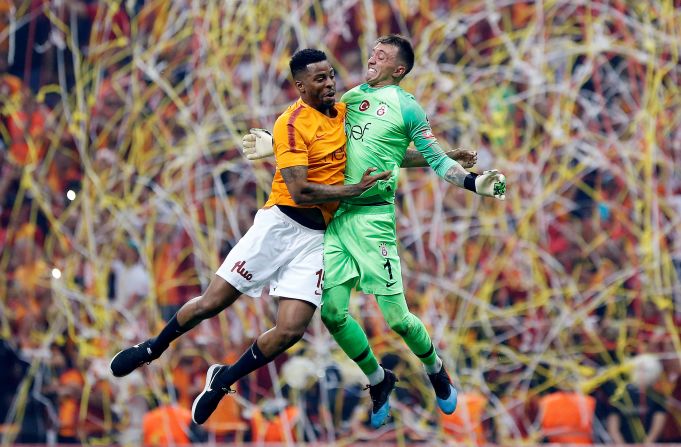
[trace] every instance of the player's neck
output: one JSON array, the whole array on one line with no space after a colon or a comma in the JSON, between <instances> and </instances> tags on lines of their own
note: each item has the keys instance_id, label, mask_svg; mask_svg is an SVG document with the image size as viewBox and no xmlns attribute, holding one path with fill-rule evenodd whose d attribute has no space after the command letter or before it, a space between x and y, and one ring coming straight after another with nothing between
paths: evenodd
<instances>
[{"instance_id":1,"label":"player's neck","mask_svg":"<svg viewBox=\"0 0 681 447\"><path fill-rule=\"evenodd\" d=\"M334 106L329 107L325 108L316 108L319 112L331 118L335 118L336 117L338 113L334 104Z\"/></svg>"},{"instance_id":2,"label":"player's neck","mask_svg":"<svg viewBox=\"0 0 681 447\"><path fill-rule=\"evenodd\" d=\"M322 114L331 118L335 118L337 115L337 111L334 106L328 107L330 108L315 107L313 108Z\"/></svg>"},{"instance_id":3,"label":"player's neck","mask_svg":"<svg viewBox=\"0 0 681 447\"><path fill-rule=\"evenodd\" d=\"M312 105L310 102L306 101L306 98L301 97L301 100L308 106L316 110L322 114L329 117L334 118L336 117L338 113L335 107L335 104L329 107L322 104Z\"/></svg>"}]
</instances>

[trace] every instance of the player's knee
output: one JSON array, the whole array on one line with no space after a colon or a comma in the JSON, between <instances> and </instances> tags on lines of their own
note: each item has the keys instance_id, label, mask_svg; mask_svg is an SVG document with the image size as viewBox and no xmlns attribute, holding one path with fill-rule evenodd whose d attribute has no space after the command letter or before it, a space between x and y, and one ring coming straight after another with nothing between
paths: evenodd
<instances>
[{"instance_id":1,"label":"player's knee","mask_svg":"<svg viewBox=\"0 0 681 447\"><path fill-rule=\"evenodd\" d=\"M215 300L209 295L202 295L196 299L194 306L196 315L204 318L208 318L213 316L220 312L219 303Z\"/></svg>"},{"instance_id":2,"label":"player's knee","mask_svg":"<svg viewBox=\"0 0 681 447\"><path fill-rule=\"evenodd\" d=\"M343 326L346 322L348 317L346 313L339 312L337 309L324 305L326 306L322 306L321 317L323 323L329 331L329 332L334 333L339 331Z\"/></svg>"},{"instance_id":3,"label":"player's knee","mask_svg":"<svg viewBox=\"0 0 681 447\"><path fill-rule=\"evenodd\" d=\"M208 289L202 296L197 299L196 307L201 316L205 318L211 317L216 315L228 307L238 298L239 294L237 293L230 293L230 290L226 289L220 289L214 290Z\"/></svg>"},{"instance_id":4,"label":"player's knee","mask_svg":"<svg viewBox=\"0 0 681 447\"><path fill-rule=\"evenodd\" d=\"M280 341L280 345L287 347L291 346L298 342L303 336L306 328L278 328L277 331L278 337Z\"/></svg>"},{"instance_id":5,"label":"player's knee","mask_svg":"<svg viewBox=\"0 0 681 447\"><path fill-rule=\"evenodd\" d=\"M393 320L388 322L389 326L392 330L398 334L403 337L408 335L412 328L412 321L409 314L401 318Z\"/></svg>"}]
</instances>

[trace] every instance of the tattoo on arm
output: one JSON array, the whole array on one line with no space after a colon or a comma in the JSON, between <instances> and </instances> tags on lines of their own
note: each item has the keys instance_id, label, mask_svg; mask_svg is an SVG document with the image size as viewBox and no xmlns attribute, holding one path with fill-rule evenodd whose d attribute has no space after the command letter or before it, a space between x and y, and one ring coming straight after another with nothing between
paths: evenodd
<instances>
[{"instance_id":1,"label":"tattoo on arm","mask_svg":"<svg viewBox=\"0 0 681 447\"><path fill-rule=\"evenodd\" d=\"M307 178L308 170L308 166L293 166L280 170L285 183L294 201L300 205L307 205L335 201L345 198L354 197L360 194L363 190L357 185L331 185L309 182Z\"/></svg>"},{"instance_id":2,"label":"tattoo on arm","mask_svg":"<svg viewBox=\"0 0 681 447\"><path fill-rule=\"evenodd\" d=\"M421 152L415 149L407 149L400 167L402 168L425 167L429 166L427 161ZM475 159L471 154L472 151L468 151L464 149L458 148L457 149L443 150L445 155L449 158L454 160L462 164L468 163L470 168L475 164Z\"/></svg>"},{"instance_id":3,"label":"tattoo on arm","mask_svg":"<svg viewBox=\"0 0 681 447\"><path fill-rule=\"evenodd\" d=\"M292 196L298 193L302 186L307 182L308 166L291 166L293 167L284 168L280 170L281 174L288 189Z\"/></svg>"},{"instance_id":4,"label":"tattoo on arm","mask_svg":"<svg viewBox=\"0 0 681 447\"><path fill-rule=\"evenodd\" d=\"M427 162L423 155L417 150L413 149L407 149L403 160L400 167L404 168L417 167L424 167L428 166Z\"/></svg>"},{"instance_id":5,"label":"tattoo on arm","mask_svg":"<svg viewBox=\"0 0 681 447\"><path fill-rule=\"evenodd\" d=\"M469 173L456 161L455 163L447 172L444 177L446 181L460 187L464 188L464 180Z\"/></svg>"}]
</instances>

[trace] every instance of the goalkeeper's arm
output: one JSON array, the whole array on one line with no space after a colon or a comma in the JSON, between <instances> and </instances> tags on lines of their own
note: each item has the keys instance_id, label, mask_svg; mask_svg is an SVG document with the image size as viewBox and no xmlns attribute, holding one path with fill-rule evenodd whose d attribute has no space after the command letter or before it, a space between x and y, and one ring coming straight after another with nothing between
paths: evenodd
<instances>
[{"instance_id":1,"label":"goalkeeper's arm","mask_svg":"<svg viewBox=\"0 0 681 447\"><path fill-rule=\"evenodd\" d=\"M271 133L265 129L251 128L248 134L244 135L242 139L242 150L247 159L252 160L260 159L272 156L274 154L273 147L273 139Z\"/></svg>"},{"instance_id":2,"label":"goalkeeper's arm","mask_svg":"<svg viewBox=\"0 0 681 447\"><path fill-rule=\"evenodd\" d=\"M469 150L459 148L445 151L444 152L447 157L458 162L463 167L467 169L473 167L477 162L477 151ZM412 148L407 148L404 158L400 166L402 168L425 167L429 166L426 159L420 151Z\"/></svg>"},{"instance_id":3,"label":"goalkeeper's arm","mask_svg":"<svg viewBox=\"0 0 681 447\"><path fill-rule=\"evenodd\" d=\"M273 155L273 141L271 133L264 129L252 128L242 139L242 150L247 159L251 160L255 160L269 157ZM448 157L460 163L463 167L468 168L474 166L477 161L477 152L463 149L454 149L444 152ZM428 164L424 156L416 149L409 148L406 152L401 167L405 168L416 167L426 167Z\"/></svg>"}]
</instances>

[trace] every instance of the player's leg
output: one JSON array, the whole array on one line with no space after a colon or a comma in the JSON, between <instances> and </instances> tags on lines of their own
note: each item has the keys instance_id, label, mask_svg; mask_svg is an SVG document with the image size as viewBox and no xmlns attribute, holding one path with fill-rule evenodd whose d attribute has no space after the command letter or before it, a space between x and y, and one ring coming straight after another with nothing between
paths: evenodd
<instances>
[{"instance_id":1,"label":"player's leg","mask_svg":"<svg viewBox=\"0 0 681 447\"><path fill-rule=\"evenodd\" d=\"M393 373L379 365L373 352L370 347L366 334L356 320L349 314L348 307L352 288L365 277L366 263L378 262L377 268L383 269L381 260L382 244L376 244L374 218L376 213L383 219L387 220L387 225L380 225L390 230L390 214L394 212L394 207L390 205L385 207L341 205L341 208L327 230L324 241L324 259L326 272L322 310L322 319L325 325L344 352L353 359L367 376L372 400L371 425L377 428L386 421L390 409L389 398L397 380Z\"/></svg>"},{"instance_id":2,"label":"player's leg","mask_svg":"<svg viewBox=\"0 0 681 447\"><path fill-rule=\"evenodd\" d=\"M150 339L121 351L112 358L110 368L115 377L125 376L137 368L158 358L169 346L171 342L197 325L203 320L214 316L232 304L242 293L220 276L215 275L203 295L196 297L184 304L165 326L156 337Z\"/></svg>"},{"instance_id":3,"label":"player's leg","mask_svg":"<svg viewBox=\"0 0 681 447\"><path fill-rule=\"evenodd\" d=\"M453 386L442 361L435 350L430 337L424 325L420 319L409 311L404 294L400 293L392 295L377 295L376 299L380 309L389 327L401 336L409 348L422 362L435 391L438 405L444 413L449 414L454 412L457 402L457 393Z\"/></svg>"},{"instance_id":4,"label":"player's leg","mask_svg":"<svg viewBox=\"0 0 681 447\"><path fill-rule=\"evenodd\" d=\"M270 294L281 297L278 310L275 327L260 335L234 365L212 365L208 371L204 391L195 399L192 409L192 417L196 423L201 424L207 420L231 385L240 378L268 363L302 338L305 331L321 300L323 271L323 231L310 229L296 222L274 207L269 213L277 220L278 226L284 231L268 234L267 247L274 246L277 253L287 253L285 261L276 263L278 269L271 275L270 286Z\"/></svg>"},{"instance_id":5,"label":"player's leg","mask_svg":"<svg viewBox=\"0 0 681 447\"><path fill-rule=\"evenodd\" d=\"M371 385L375 385L383 379L382 372L370 346L367 336L362 328L349 312L349 304L353 280L325 290L322 301L321 316L323 322L337 343L350 359L352 359L367 376Z\"/></svg>"},{"instance_id":6,"label":"player's leg","mask_svg":"<svg viewBox=\"0 0 681 447\"><path fill-rule=\"evenodd\" d=\"M355 221L361 217L348 212L334 218L326 232L324 239L324 264L325 270L321 317L323 322L342 350L354 361L367 376L371 385L377 384L383 380L383 373L371 349L366 335L360 325L349 313L349 302L352 290L357 282L359 275L358 265L352 254L353 249L352 242L358 239L359 235L354 232L357 227Z\"/></svg>"},{"instance_id":7,"label":"player's leg","mask_svg":"<svg viewBox=\"0 0 681 447\"><path fill-rule=\"evenodd\" d=\"M322 321L343 351L354 361L367 376L370 383L369 388L372 401L371 424L376 428L380 427L385 421L389 413L389 396L397 380L393 373L379 365L371 348L367 337L364 331L354 318L350 315L348 309L352 286L354 279L343 284L324 290L321 313Z\"/></svg>"},{"instance_id":8,"label":"player's leg","mask_svg":"<svg viewBox=\"0 0 681 447\"><path fill-rule=\"evenodd\" d=\"M260 242L263 238L282 230L267 210L261 210L256 215L253 226L249 230L230 252L214 276L205 292L184 304L160 332L157 336L121 351L112 358L110 368L114 376L121 377L127 375L137 368L158 358L167 349L171 342L206 319L214 316L231 305L243 292L252 296L260 296L263 287L276 269L277 257L271 252L279 249L271 244L265 245Z\"/></svg>"},{"instance_id":9,"label":"player's leg","mask_svg":"<svg viewBox=\"0 0 681 447\"><path fill-rule=\"evenodd\" d=\"M385 318L390 327L400 333L409 347L423 362L436 391L440 408L448 414L454 411L456 396L440 360L434 350L429 336L420 320L409 312L404 297L401 269L401 262L398 253L394 209L392 205L358 207L354 212L358 218L349 226L355 234L345 239L345 245L355 261L359 272L359 288L365 292L374 294Z\"/></svg>"},{"instance_id":10,"label":"player's leg","mask_svg":"<svg viewBox=\"0 0 681 447\"><path fill-rule=\"evenodd\" d=\"M256 340L242 355L237 362L232 365L213 365L209 368L206 379L206 384L203 391L195 400L192 407L192 417L195 423L202 425L215 410L223 396L231 391L230 386L241 378L256 370L270 362L301 339L313 316L317 305L306 301L296 299L280 298L279 306L275 326L259 336Z\"/></svg>"}]
</instances>

